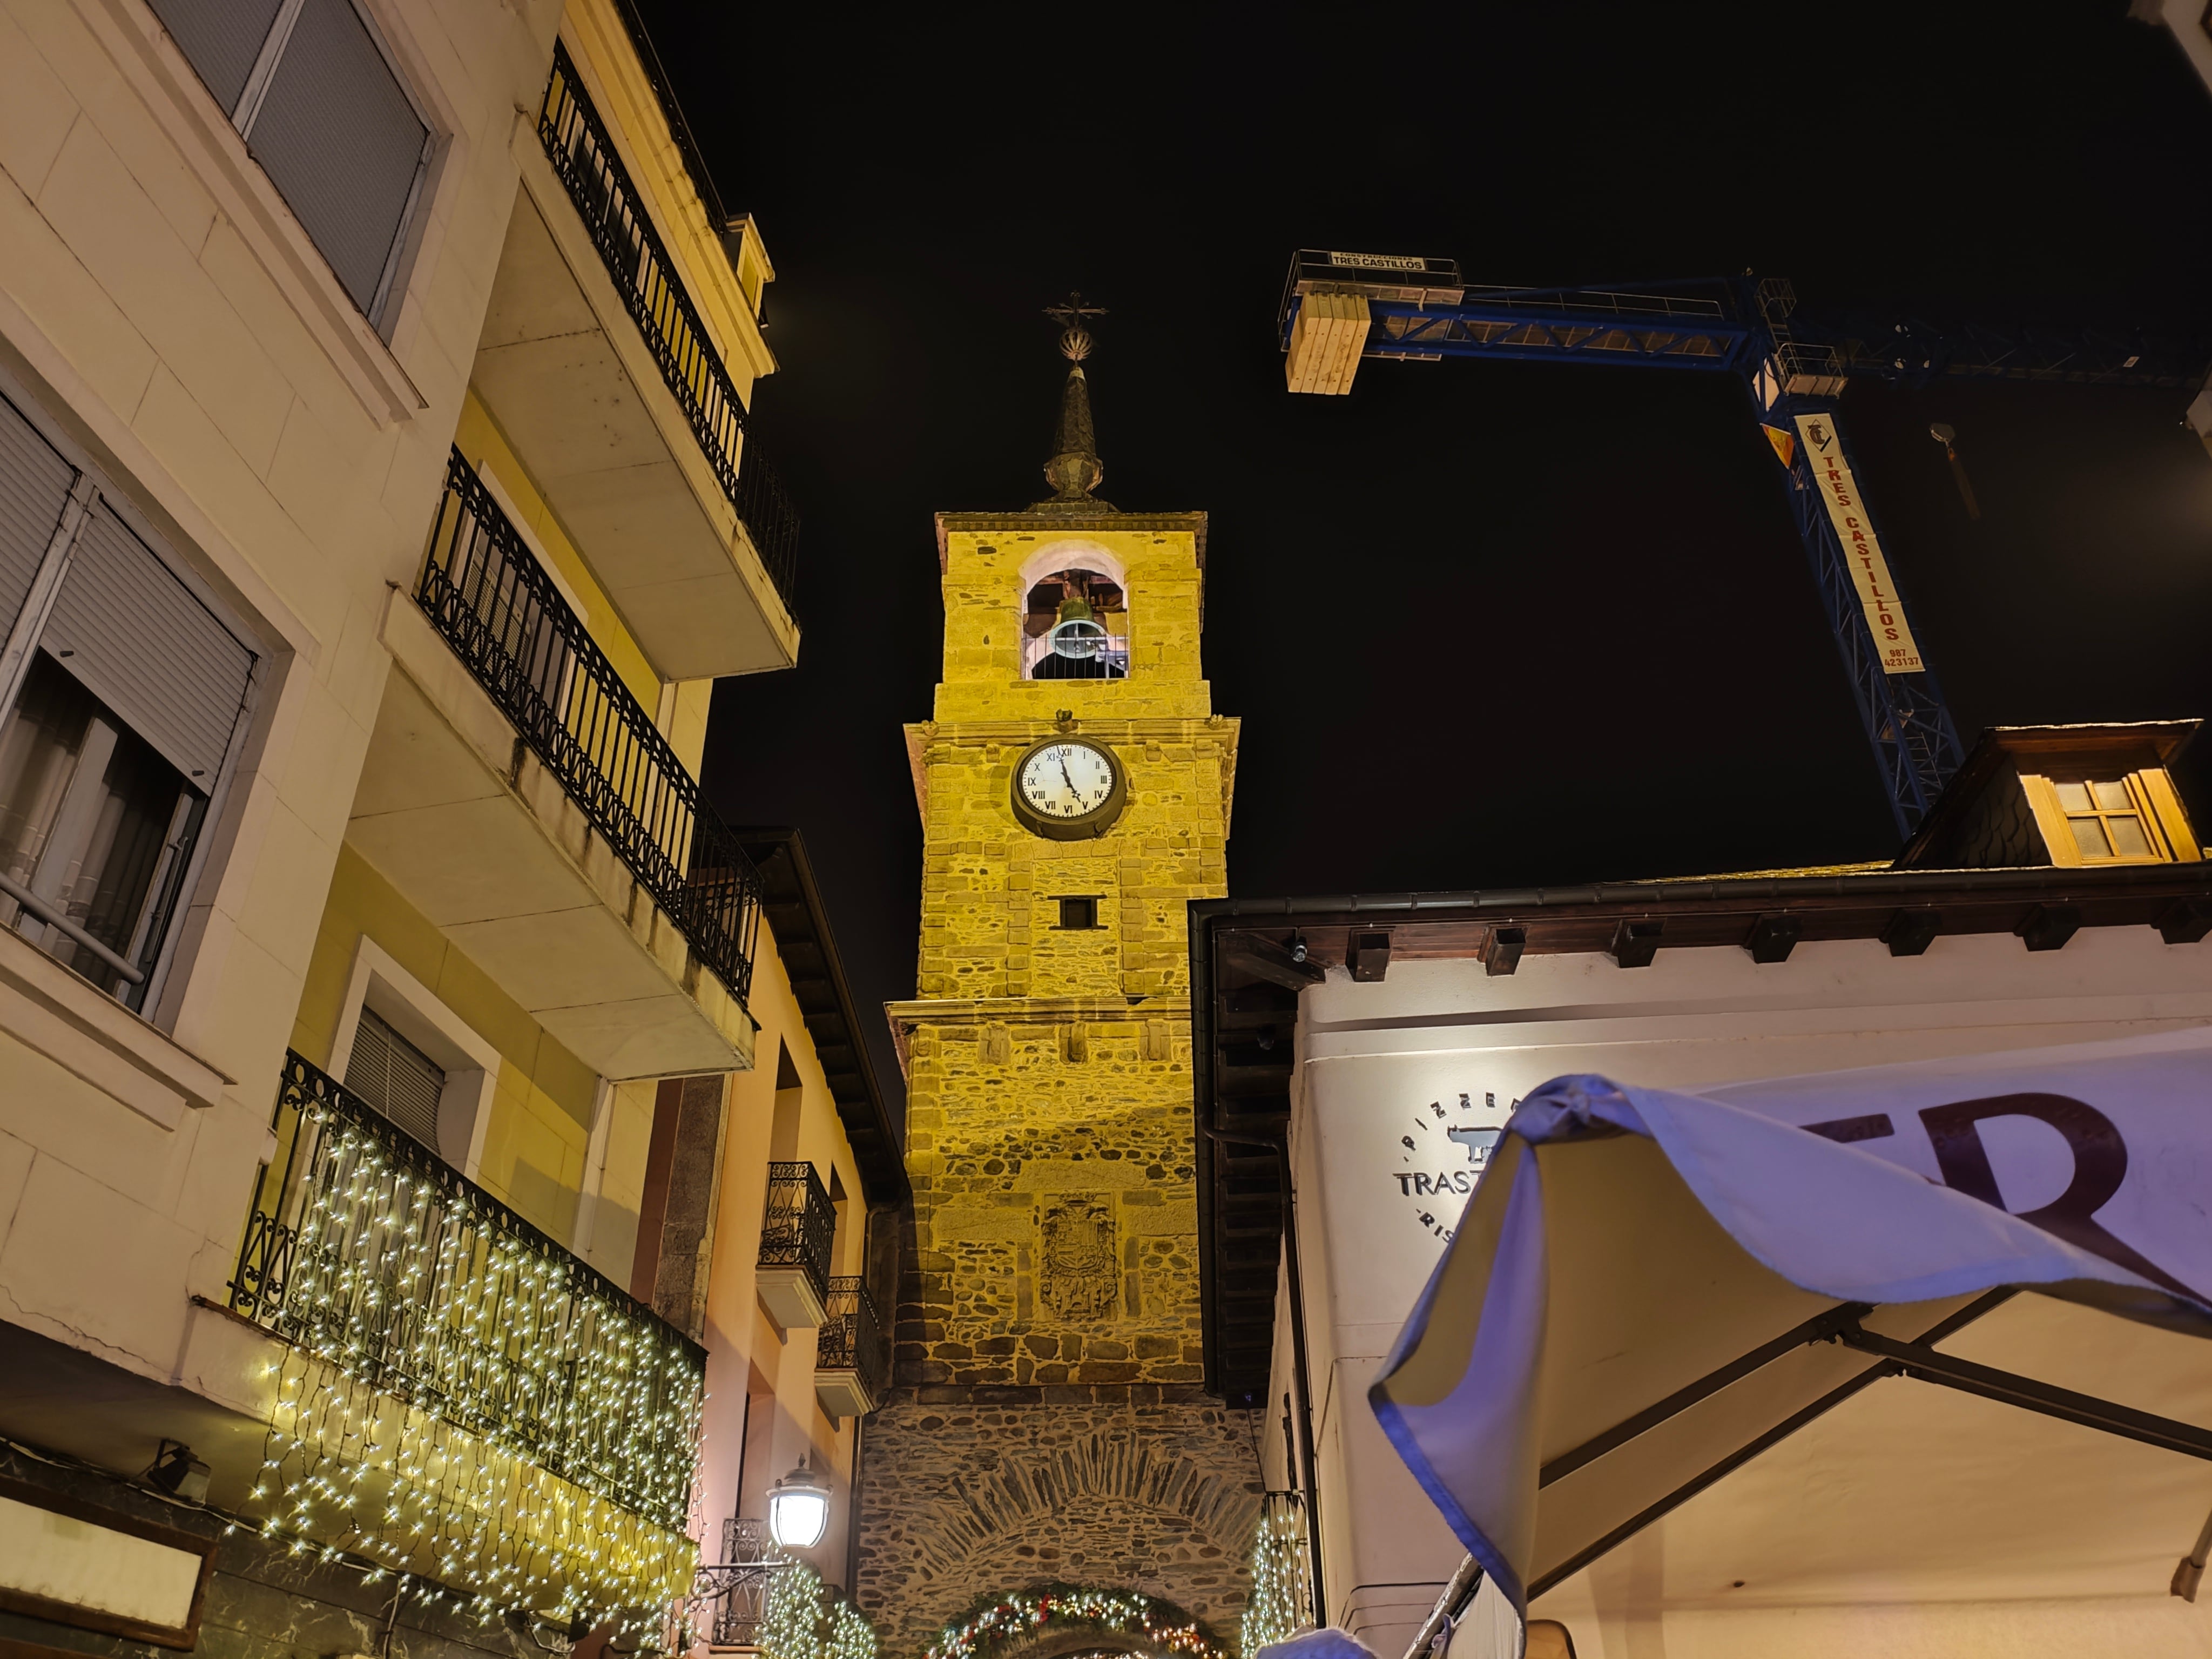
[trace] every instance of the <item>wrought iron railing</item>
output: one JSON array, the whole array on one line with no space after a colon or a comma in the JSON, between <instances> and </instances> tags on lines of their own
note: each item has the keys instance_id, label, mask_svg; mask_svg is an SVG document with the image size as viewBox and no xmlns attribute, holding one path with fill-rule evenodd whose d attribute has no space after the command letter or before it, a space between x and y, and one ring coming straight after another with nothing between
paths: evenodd
<instances>
[{"instance_id":1,"label":"wrought iron railing","mask_svg":"<svg viewBox=\"0 0 2212 1659\"><path fill-rule=\"evenodd\" d=\"M824 1322L817 1331L816 1370L854 1370L871 1400L881 1400L889 1378L889 1348L881 1319L861 1277L838 1277L829 1279Z\"/></svg>"},{"instance_id":2,"label":"wrought iron railing","mask_svg":"<svg viewBox=\"0 0 2212 1659\"><path fill-rule=\"evenodd\" d=\"M592 106L566 49L556 41L553 67L538 119L540 138L631 314L787 610L794 615L798 519L787 494L754 438L744 436L746 410L595 108Z\"/></svg>"},{"instance_id":3,"label":"wrought iron railing","mask_svg":"<svg viewBox=\"0 0 2212 1659\"><path fill-rule=\"evenodd\" d=\"M422 610L530 745L676 925L700 957L742 1002L749 994L759 909L759 878L736 840L702 798L697 785L458 450L454 451L417 594Z\"/></svg>"},{"instance_id":4,"label":"wrought iron railing","mask_svg":"<svg viewBox=\"0 0 2212 1659\"><path fill-rule=\"evenodd\" d=\"M830 1286L830 1272L836 1227L835 1208L811 1163L804 1161L772 1161L769 1167L769 1185L758 1262L761 1267L797 1267L804 1268L817 1295L826 1302Z\"/></svg>"},{"instance_id":5,"label":"wrought iron railing","mask_svg":"<svg viewBox=\"0 0 2212 1659\"><path fill-rule=\"evenodd\" d=\"M746 1647L757 1645L757 1633L765 1616L772 1571L754 1575L734 1576L728 1595L715 1605L710 1643L716 1647ZM762 1563L779 1559L781 1553L774 1545L765 1521L750 1517L729 1517L723 1522L721 1562L727 1564Z\"/></svg>"},{"instance_id":6,"label":"wrought iron railing","mask_svg":"<svg viewBox=\"0 0 2212 1659\"><path fill-rule=\"evenodd\" d=\"M231 1310L391 1395L672 1530L685 1527L705 1379L703 1351L295 1053L288 1053L274 1114L277 1154L260 1172L230 1293Z\"/></svg>"}]
</instances>

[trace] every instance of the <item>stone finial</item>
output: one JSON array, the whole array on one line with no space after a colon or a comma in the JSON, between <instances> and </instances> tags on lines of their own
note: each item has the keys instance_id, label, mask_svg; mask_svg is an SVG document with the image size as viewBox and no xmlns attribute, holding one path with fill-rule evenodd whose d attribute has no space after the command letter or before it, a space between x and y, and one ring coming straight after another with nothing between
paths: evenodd
<instances>
[{"instance_id":1,"label":"stone finial","mask_svg":"<svg viewBox=\"0 0 2212 1659\"><path fill-rule=\"evenodd\" d=\"M1103 463L1097 454L1085 373L1081 364L1093 349L1093 339L1085 325L1085 319L1106 314L1103 308L1084 304L1079 292L1064 303L1046 308L1045 314L1063 324L1058 347L1072 365L1063 390L1054 453L1043 466L1046 478L1055 492L1051 501L1035 504L1034 511L1069 513L1114 511L1109 504L1096 499L1091 493L1103 480Z\"/></svg>"}]
</instances>

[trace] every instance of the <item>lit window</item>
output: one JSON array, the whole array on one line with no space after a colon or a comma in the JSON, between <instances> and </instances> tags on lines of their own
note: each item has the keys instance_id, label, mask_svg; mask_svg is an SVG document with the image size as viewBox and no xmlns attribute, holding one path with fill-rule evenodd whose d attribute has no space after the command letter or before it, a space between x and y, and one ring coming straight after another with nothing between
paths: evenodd
<instances>
[{"instance_id":1,"label":"lit window","mask_svg":"<svg viewBox=\"0 0 2212 1659\"><path fill-rule=\"evenodd\" d=\"M2077 854L2082 863L2166 861L2167 856L2152 817L2126 779L2054 781L2053 788Z\"/></svg>"}]
</instances>

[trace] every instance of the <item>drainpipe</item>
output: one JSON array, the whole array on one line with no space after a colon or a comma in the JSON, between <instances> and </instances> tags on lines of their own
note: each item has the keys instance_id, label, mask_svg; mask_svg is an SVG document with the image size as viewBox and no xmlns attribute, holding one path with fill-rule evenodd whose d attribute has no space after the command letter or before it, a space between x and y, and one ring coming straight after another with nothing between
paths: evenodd
<instances>
[{"instance_id":1,"label":"drainpipe","mask_svg":"<svg viewBox=\"0 0 2212 1659\"><path fill-rule=\"evenodd\" d=\"M1285 1199L1284 1244L1291 1316L1294 1386L1298 1397L1297 1453L1303 1468L1314 1618L1316 1626L1327 1626L1321 1534L1304 1304L1298 1246L1295 1194L1287 1139L1236 1133L1205 1125L1202 1132L1214 1142L1265 1147L1275 1153Z\"/></svg>"}]
</instances>

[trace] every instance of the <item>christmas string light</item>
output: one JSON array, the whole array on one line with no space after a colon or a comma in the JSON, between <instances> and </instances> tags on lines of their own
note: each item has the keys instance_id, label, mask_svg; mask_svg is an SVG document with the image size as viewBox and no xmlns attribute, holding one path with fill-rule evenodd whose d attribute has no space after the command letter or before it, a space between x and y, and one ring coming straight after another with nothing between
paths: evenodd
<instances>
[{"instance_id":1,"label":"christmas string light","mask_svg":"<svg viewBox=\"0 0 2212 1659\"><path fill-rule=\"evenodd\" d=\"M489 1197L419 1152L295 1054L289 1057L283 1103L297 1109L290 1131L308 1146L303 1176L258 1221L274 1234L287 1208L295 1218L282 1278L265 1273L252 1315L293 1346L278 1365L262 1471L250 1498L260 1527L301 1553L310 1548L364 1559L371 1570L440 1581L484 1621L508 1610L618 1619L622 1633L656 1646L696 1564L692 1516L703 1390L702 1352Z\"/></svg>"},{"instance_id":2,"label":"christmas string light","mask_svg":"<svg viewBox=\"0 0 2212 1659\"><path fill-rule=\"evenodd\" d=\"M804 1563L793 1561L769 1576L758 1638L765 1659L876 1659L878 1638L871 1622Z\"/></svg>"},{"instance_id":3,"label":"christmas string light","mask_svg":"<svg viewBox=\"0 0 2212 1659\"><path fill-rule=\"evenodd\" d=\"M1251 1589L1241 1630L1242 1652L1249 1659L1263 1646L1283 1641L1311 1627L1310 1598L1306 1577L1306 1543L1302 1510L1292 1494L1270 1492L1256 1526L1249 1563Z\"/></svg>"},{"instance_id":4,"label":"christmas string light","mask_svg":"<svg viewBox=\"0 0 2212 1659\"><path fill-rule=\"evenodd\" d=\"M1171 1604L1139 1593L1057 1585L993 1598L959 1625L948 1625L927 1652L927 1659L972 1659L979 1651L1026 1637L1052 1623L1081 1625L1142 1638L1149 1650L1168 1650L1199 1659L1229 1659L1202 1626Z\"/></svg>"}]
</instances>

